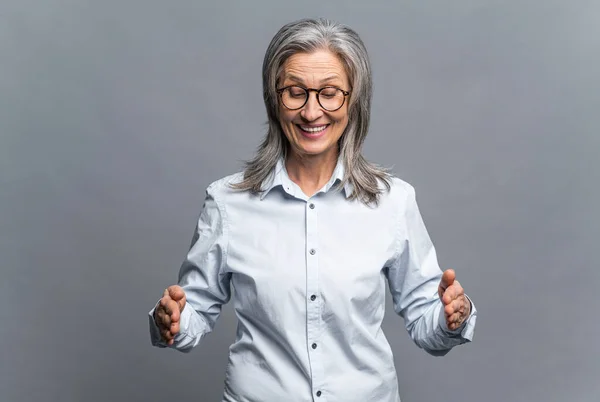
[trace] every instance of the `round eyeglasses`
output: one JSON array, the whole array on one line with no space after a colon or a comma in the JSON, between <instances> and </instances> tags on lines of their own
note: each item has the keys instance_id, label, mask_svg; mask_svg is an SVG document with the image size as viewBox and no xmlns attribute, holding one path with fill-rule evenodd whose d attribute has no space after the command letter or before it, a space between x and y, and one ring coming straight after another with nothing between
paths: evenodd
<instances>
[{"instance_id":1,"label":"round eyeglasses","mask_svg":"<svg viewBox=\"0 0 600 402\"><path fill-rule=\"evenodd\" d=\"M297 110L303 107L308 102L309 92L313 91L317 93L317 101L322 108L327 111L335 111L341 108L350 92L341 89L333 86L324 87L320 89L308 88L293 85L278 89L277 92L280 95L282 103L288 110Z\"/></svg>"}]
</instances>

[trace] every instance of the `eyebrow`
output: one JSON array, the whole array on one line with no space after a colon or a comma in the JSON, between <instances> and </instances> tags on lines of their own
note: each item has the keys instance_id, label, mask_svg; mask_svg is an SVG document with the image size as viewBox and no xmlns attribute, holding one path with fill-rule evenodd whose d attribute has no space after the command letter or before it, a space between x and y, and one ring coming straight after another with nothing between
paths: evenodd
<instances>
[{"instance_id":1,"label":"eyebrow","mask_svg":"<svg viewBox=\"0 0 600 402\"><path fill-rule=\"evenodd\" d=\"M320 81L320 84L328 83L332 81L338 80L342 81L338 75L332 75L326 77ZM295 81L299 83L304 84L304 80L301 78L297 76L291 74L284 76L284 81L289 79L290 80Z\"/></svg>"}]
</instances>

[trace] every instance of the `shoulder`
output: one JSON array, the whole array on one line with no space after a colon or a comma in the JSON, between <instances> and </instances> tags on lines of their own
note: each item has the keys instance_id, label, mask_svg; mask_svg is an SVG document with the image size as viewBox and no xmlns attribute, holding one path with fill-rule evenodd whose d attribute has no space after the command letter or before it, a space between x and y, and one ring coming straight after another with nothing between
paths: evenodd
<instances>
[{"instance_id":1,"label":"shoulder","mask_svg":"<svg viewBox=\"0 0 600 402\"><path fill-rule=\"evenodd\" d=\"M393 203L405 203L407 200L415 197L415 189L411 184L404 180L396 176L392 175L390 178L390 188L387 192L385 196L391 199Z\"/></svg>"},{"instance_id":2,"label":"shoulder","mask_svg":"<svg viewBox=\"0 0 600 402\"><path fill-rule=\"evenodd\" d=\"M234 183L243 179L243 172L239 172L221 178L212 182L206 187L203 205L201 211L202 211L201 215L210 216L217 216L226 221L227 209L226 205L230 194L235 192L236 190L230 188L230 184Z\"/></svg>"},{"instance_id":3,"label":"shoulder","mask_svg":"<svg viewBox=\"0 0 600 402\"><path fill-rule=\"evenodd\" d=\"M240 192L231 188L232 184L240 183L243 179L243 172L237 172L216 180L209 184L206 190L207 196L210 196L216 199L222 199L227 198L231 194Z\"/></svg>"}]
</instances>

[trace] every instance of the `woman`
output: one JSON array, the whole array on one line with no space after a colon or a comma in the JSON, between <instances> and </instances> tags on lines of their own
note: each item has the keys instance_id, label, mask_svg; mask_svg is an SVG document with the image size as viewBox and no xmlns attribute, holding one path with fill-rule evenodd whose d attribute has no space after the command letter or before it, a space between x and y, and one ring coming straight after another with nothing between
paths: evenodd
<instances>
[{"instance_id":1,"label":"woman","mask_svg":"<svg viewBox=\"0 0 600 402\"><path fill-rule=\"evenodd\" d=\"M149 317L153 345L189 351L211 331L224 303L229 302L232 286L238 323L237 337L230 350L223 400L232 402L331 401L399 401L396 373L391 350L382 330L386 281L392 294L395 311L404 318L406 328L416 344L433 355L445 355L452 347L472 340L476 313L451 269L441 273L433 247L418 210L413 187L365 160L360 152L370 123L371 75L367 51L357 34L347 27L325 20L302 20L283 26L270 43L263 63L263 92L269 120L269 131L255 158L247 164L245 171L214 182L208 188L192 246L180 270L178 285L169 287Z\"/></svg>"}]
</instances>

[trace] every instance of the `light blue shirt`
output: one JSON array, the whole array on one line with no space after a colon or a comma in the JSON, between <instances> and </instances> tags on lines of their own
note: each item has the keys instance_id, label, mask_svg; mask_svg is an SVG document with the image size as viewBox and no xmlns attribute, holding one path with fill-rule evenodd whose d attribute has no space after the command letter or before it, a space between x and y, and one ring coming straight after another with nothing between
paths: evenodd
<instances>
[{"instance_id":1,"label":"light blue shirt","mask_svg":"<svg viewBox=\"0 0 600 402\"><path fill-rule=\"evenodd\" d=\"M187 353L212 330L224 304L232 297L238 321L237 337L230 348L223 402L310 402L400 402L396 373L391 349L381 327L384 314L386 281L392 294L394 309L404 320L406 329L416 344L433 355L444 355L453 347L472 340L476 319L476 310L473 304L470 317L455 331L448 330L437 291L442 274L434 248L417 207L413 186L394 177L391 190L383 194L376 208L348 198L353 190L350 183L337 191L335 186L343 177L343 165L339 161L329 182L312 197L307 197L288 175L281 159L261 195L231 190L226 184L242 180L242 172L220 179L209 186L192 245L180 270L178 283L185 291L187 302L181 314L181 329L171 347ZM165 348L153 318L153 309L150 313L151 344Z\"/></svg>"}]
</instances>

